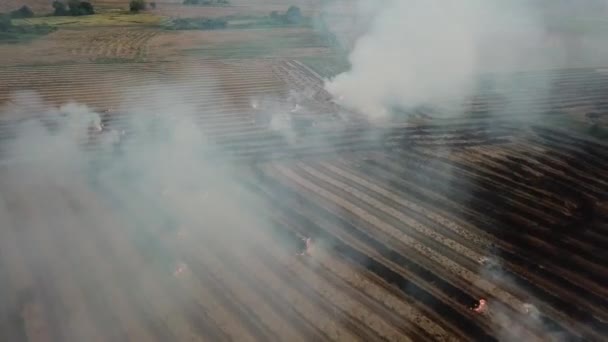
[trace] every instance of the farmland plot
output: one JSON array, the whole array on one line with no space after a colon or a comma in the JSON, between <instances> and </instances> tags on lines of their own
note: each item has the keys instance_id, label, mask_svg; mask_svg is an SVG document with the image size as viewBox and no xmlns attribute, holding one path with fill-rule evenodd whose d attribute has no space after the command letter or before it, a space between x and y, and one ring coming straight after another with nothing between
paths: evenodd
<instances>
[{"instance_id":1,"label":"farmland plot","mask_svg":"<svg viewBox=\"0 0 608 342\"><path fill-rule=\"evenodd\" d=\"M307 28L156 33L148 28L126 30L120 27L101 30L61 30L27 47L0 48L0 108L17 104L55 108L73 100L101 113L101 129L84 134L67 157L32 138L33 148L23 153L24 165L2 157L16 136L14 117L0 117L0 220L6 224L0 228L0 341L229 341L394 341L605 340L608 320L606 246L608 242L608 156L605 143L578 137L578 133L531 125L494 115L505 104L492 94L482 93L465 104L466 119L429 118L425 125L400 122L374 128L333 103L323 87L323 77L296 59L328 52ZM605 114L606 73L599 69L552 70L551 96L526 98L527 89L515 87L510 106L509 118L534 113L540 122L568 115L597 119ZM231 7L189 7L160 2L157 11L182 16L285 10L287 2L234 0ZM133 127L133 117L143 126L162 129L187 116L185 131L172 137L182 144L165 150L158 140L140 139L141 127ZM547 79L547 74L530 72L519 75L524 85ZM27 159L32 153L52 158L31 167ZM487 312L477 312L471 308L481 298L487 300ZM120 133L109 149L104 143L105 134ZM317 5L317 1L298 2L306 13ZM116 7L117 0L95 1L96 5ZM290 124L276 127L275 117L285 118ZM312 238L312 247L301 250L304 238ZM312 124L297 128L296 121Z\"/></svg>"},{"instance_id":2,"label":"farmland plot","mask_svg":"<svg viewBox=\"0 0 608 342\"><path fill-rule=\"evenodd\" d=\"M87 56L91 61L100 60L122 59L129 60L145 59L148 52L148 48L147 44L148 40L156 35L159 32L155 30L134 30L130 28L121 28L123 29L101 30L92 30L91 34L87 34L86 41L70 50L71 54L78 56ZM82 34L81 30L78 34Z\"/></svg>"},{"instance_id":3,"label":"farmland plot","mask_svg":"<svg viewBox=\"0 0 608 342\"><path fill-rule=\"evenodd\" d=\"M582 335L585 339L600 340L608 306L599 303L606 294L602 285L606 270L601 258L604 238L597 235L605 224L605 213L599 209L606 200L606 182L591 175L602 171L605 157L601 147L578 142L586 151L554 144L548 140L558 135L548 131L539 131L528 140L510 144L445 149L404 147L398 155L375 153L317 162L275 163L261 166L264 182L250 185L271 197L274 191L279 194L274 203L284 205L280 212L292 219L298 233L325 239L347 259L366 267L372 273L398 288L407 299L434 312L443 329L454 329L477 340L505 329L528 339L545 338L551 334ZM479 297L489 298L500 311L482 321L469 316L465 306ZM524 307L531 301L542 310L543 315L537 322L526 317ZM588 182L584 189L567 186L582 178ZM487 269L488 259L496 256L501 261ZM375 261L362 261L361 252ZM290 203L282 197L287 194L294 197ZM582 160L595 160L597 164L587 164Z\"/></svg>"},{"instance_id":4,"label":"farmland plot","mask_svg":"<svg viewBox=\"0 0 608 342\"><path fill-rule=\"evenodd\" d=\"M20 323L2 331L11 336L38 334L50 339L112 339L291 340L492 340L508 338L543 340L550 336L601 341L608 307L604 302L606 267L602 260L605 239L607 183L601 177L608 162L605 146L537 127L524 136L514 124L459 124L451 125L404 128L383 136L387 142L364 149L361 138L350 141L352 152L336 154L334 148L349 136L343 134L311 147L308 157L240 164L238 181L226 187L212 189L201 199L179 208L184 217L204 217L204 221L186 221L177 227L163 228L147 207L134 202L113 206L120 193L77 192L61 195L90 220L63 225L46 222L53 230L2 230L3 277L10 280L9 291L27 290L24 299L4 307ZM32 227L41 226L26 211L37 212L36 203L15 195L6 214ZM314 237L315 246L310 257L298 257L292 245L302 236ZM23 187L8 173L3 173L2 193L23 193ZM469 308L480 297L489 301L489 313L480 316ZM40 205L58 190L52 184L38 189ZM13 246L36 246L37 254L16 250ZM228 207L242 209L236 217ZM259 151L270 154L273 144ZM220 235L211 227L224 227Z\"/></svg>"},{"instance_id":5,"label":"farmland plot","mask_svg":"<svg viewBox=\"0 0 608 342\"><path fill-rule=\"evenodd\" d=\"M188 106L201 113L202 126L207 130L217 133L251 129L251 100L256 97L267 96L279 98L286 96L284 83L273 75L270 62L261 61L254 63L223 62L215 61L203 62L195 60L185 61L177 65L172 63L151 65L138 63L104 64L86 64L59 66L9 67L0 69L3 79L9 80L0 87L0 104L14 99L12 94L29 91L18 96L21 101L30 101L40 97L49 104L58 105L73 101L86 104L100 111L108 109L118 110L125 102L138 103L147 99L160 90L181 97ZM204 81L191 82L195 79ZM94 83L88 82L94 78Z\"/></svg>"},{"instance_id":6,"label":"farmland plot","mask_svg":"<svg viewBox=\"0 0 608 342\"><path fill-rule=\"evenodd\" d=\"M36 40L26 45L0 45L0 62L2 66L19 65L27 64L32 65L65 64L79 62L101 62L140 61L144 60L148 54L148 41L159 32L152 29L115 28L85 28L76 30L65 29L52 33L44 39Z\"/></svg>"}]
</instances>

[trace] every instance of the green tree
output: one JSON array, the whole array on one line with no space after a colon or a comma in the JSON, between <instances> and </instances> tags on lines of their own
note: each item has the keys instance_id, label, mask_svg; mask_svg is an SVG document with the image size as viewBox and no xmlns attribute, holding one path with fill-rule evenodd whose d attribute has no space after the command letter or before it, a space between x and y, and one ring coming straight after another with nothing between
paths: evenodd
<instances>
[{"instance_id":1,"label":"green tree","mask_svg":"<svg viewBox=\"0 0 608 342\"><path fill-rule=\"evenodd\" d=\"M54 15L57 16L65 16L69 14L67 8L66 4L58 0L55 0L52 4L52 6L54 10Z\"/></svg>"},{"instance_id":2,"label":"green tree","mask_svg":"<svg viewBox=\"0 0 608 342\"><path fill-rule=\"evenodd\" d=\"M68 4L69 10L70 15L75 16L87 15L91 15L94 14L94 9L91 3L86 1L73 0L69 0Z\"/></svg>"},{"instance_id":3,"label":"green tree","mask_svg":"<svg viewBox=\"0 0 608 342\"><path fill-rule=\"evenodd\" d=\"M95 12L93 6L90 2L85 1L81 1L83 2L80 2L81 15L91 15L95 14Z\"/></svg>"},{"instance_id":4,"label":"green tree","mask_svg":"<svg viewBox=\"0 0 608 342\"><path fill-rule=\"evenodd\" d=\"M129 6L131 12L136 13L138 12L146 9L146 2L143 0L131 0Z\"/></svg>"},{"instance_id":5,"label":"green tree","mask_svg":"<svg viewBox=\"0 0 608 342\"><path fill-rule=\"evenodd\" d=\"M68 3L68 8L70 15L76 16L80 15L80 1L78 0L69 0Z\"/></svg>"},{"instance_id":6,"label":"green tree","mask_svg":"<svg viewBox=\"0 0 608 342\"><path fill-rule=\"evenodd\" d=\"M24 5L22 7L18 9L11 12L10 14L11 18L30 18L34 16L34 12L28 6Z\"/></svg>"}]
</instances>

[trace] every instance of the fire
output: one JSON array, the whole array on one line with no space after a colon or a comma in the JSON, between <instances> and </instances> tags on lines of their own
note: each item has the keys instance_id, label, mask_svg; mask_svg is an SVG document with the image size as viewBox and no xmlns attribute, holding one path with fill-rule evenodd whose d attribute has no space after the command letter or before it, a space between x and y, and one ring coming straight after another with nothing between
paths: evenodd
<instances>
[{"instance_id":1,"label":"fire","mask_svg":"<svg viewBox=\"0 0 608 342\"><path fill-rule=\"evenodd\" d=\"M479 299L478 303L472 308L473 311L479 314L483 314L487 312L488 308L487 301L484 299Z\"/></svg>"},{"instance_id":2,"label":"fire","mask_svg":"<svg viewBox=\"0 0 608 342\"><path fill-rule=\"evenodd\" d=\"M174 272L174 276L179 276L185 273L188 269L187 265L184 263L182 262L178 264L175 271Z\"/></svg>"}]
</instances>

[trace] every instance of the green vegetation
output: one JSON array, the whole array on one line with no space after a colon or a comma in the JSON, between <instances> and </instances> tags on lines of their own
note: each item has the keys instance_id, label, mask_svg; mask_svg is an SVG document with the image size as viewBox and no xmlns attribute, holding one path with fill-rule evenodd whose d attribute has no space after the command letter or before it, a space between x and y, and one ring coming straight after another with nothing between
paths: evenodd
<instances>
[{"instance_id":1,"label":"green vegetation","mask_svg":"<svg viewBox=\"0 0 608 342\"><path fill-rule=\"evenodd\" d=\"M7 32L13 28L12 21L10 16L5 14L0 14L0 32Z\"/></svg>"},{"instance_id":2,"label":"green vegetation","mask_svg":"<svg viewBox=\"0 0 608 342\"><path fill-rule=\"evenodd\" d=\"M94 7L89 1L69 0L67 5L63 2L59 0L55 0L52 4L54 10L53 15L58 16L78 16L91 15L95 14Z\"/></svg>"},{"instance_id":3,"label":"green vegetation","mask_svg":"<svg viewBox=\"0 0 608 342\"><path fill-rule=\"evenodd\" d=\"M228 20L228 28L233 29L254 29L280 27L312 27L312 22L311 18L302 16L300 9L296 6L292 6L284 13L280 13L276 11L271 12L269 16L265 17L246 17L242 16L238 17L227 17L223 19Z\"/></svg>"},{"instance_id":4,"label":"green vegetation","mask_svg":"<svg viewBox=\"0 0 608 342\"><path fill-rule=\"evenodd\" d=\"M46 25L14 25L10 15L4 14L0 14L0 42L5 43L17 43L27 41L52 32L56 29Z\"/></svg>"},{"instance_id":5,"label":"green vegetation","mask_svg":"<svg viewBox=\"0 0 608 342\"><path fill-rule=\"evenodd\" d=\"M11 12L10 15L11 18L19 19L20 18L30 18L34 16L34 12L27 6L25 5L20 8Z\"/></svg>"},{"instance_id":6,"label":"green vegetation","mask_svg":"<svg viewBox=\"0 0 608 342\"><path fill-rule=\"evenodd\" d=\"M184 0L183 3L185 5L191 5L210 6L224 6L229 5L229 1L227 0Z\"/></svg>"},{"instance_id":7,"label":"green vegetation","mask_svg":"<svg viewBox=\"0 0 608 342\"><path fill-rule=\"evenodd\" d=\"M291 27L312 27L311 19L304 17L299 24L289 24L282 21L276 20L269 17L253 17L251 18L223 18L228 21L227 28L232 29L257 29L268 28Z\"/></svg>"},{"instance_id":8,"label":"green vegetation","mask_svg":"<svg viewBox=\"0 0 608 342\"><path fill-rule=\"evenodd\" d=\"M56 0L52 3L52 6L54 10L54 11L53 15L58 16L64 16L69 15L66 4L60 1Z\"/></svg>"},{"instance_id":9,"label":"green vegetation","mask_svg":"<svg viewBox=\"0 0 608 342\"><path fill-rule=\"evenodd\" d=\"M179 18L172 20L169 29L176 30L209 30L224 29L227 25L227 21L223 19L219 18L215 19L201 18Z\"/></svg>"},{"instance_id":10,"label":"green vegetation","mask_svg":"<svg viewBox=\"0 0 608 342\"><path fill-rule=\"evenodd\" d=\"M166 21L166 29L171 30L206 30L229 29L264 29L282 27L313 27L310 18L302 17L297 24L290 24L282 20L276 20L269 17L237 16L228 16L219 18L178 18Z\"/></svg>"},{"instance_id":11,"label":"green vegetation","mask_svg":"<svg viewBox=\"0 0 608 342\"><path fill-rule=\"evenodd\" d=\"M146 2L143 0L131 0L129 4L129 8L130 12L135 13L137 13L146 9Z\"/></svg>"},{"instance_id":12,"label":"green vegetation","mask_svg":"<svg viewBox=\"0 0 608 342\"><path fill-rule=\"evenodd\" d=\"M273 21L288 24L299 24L303 21L304 17L302 16L300 8L296 6L290 6L284 14L280 14L277 10L270 13L270 17Z\"/></svg>"},{"instance_id":13,"label":"green vegetation","mask_svg":"<svg viewBox=\"0 0 608 342\"><path fill-rule=\"evenodd\" d=\"M95 14L94 8L93 7L90 2L75 0L69 0L68 4L69 14L73 16L91 15Z\"/></svg>"}]
</instances>

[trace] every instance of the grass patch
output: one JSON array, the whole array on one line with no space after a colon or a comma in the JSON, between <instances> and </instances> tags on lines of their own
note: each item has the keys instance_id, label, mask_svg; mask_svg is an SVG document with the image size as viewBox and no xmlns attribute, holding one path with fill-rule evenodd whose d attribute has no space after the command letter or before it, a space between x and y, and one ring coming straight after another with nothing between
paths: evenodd
<instances>
[{"instance_id":1,"label":"grass patch","mask_svg":"<svg viewBox=\"0 0 608 342\"><path fill-rule=\"evenodd\" d=\"M308 18L304 18L297 24L291 24L268 17L242 16L227 16L229 17L215 18L180 18L169 20L165 20L162 24L169 30L201 30L224 29L261 29L284 28L313 28L312 20Z\"/></svg>"},{"instance_id":2,"label":"grass patch","mask_svg":"<svg viewBox=\"0 0 608 342\"><path fill-rule=\"evenodd\" d=\"M299 23L295 24L291 24L281 20L277 20L269 17L250 17L248 18L227 18L228 23L227 27L233 29L253 29L276 28L288 27L301 28L308 28L312 27L312 19L303 17Z\"/></svg>"},{"instance_id":3,"label":"grass patch","mask_svg":"<svg viewBox=\"0 0 608 342\"><path fill-rule=\"evenodd\" d=\"M110 12L84 16L52 16L38 17L26 19L16 19L12 21L15 26L30 25L47 25L55 27L68 28L83 26L130 26L135 25L142 26L160 26L163 19L163 17L154 14L144 13L131 14L127 12Z\"/></svg>"},{"instance_id":4,"label":"grass patch","mask_svg":"<svg viewBox=\"0 0 608 342\"><path fill-rule=\"evenodd\" d=\"M167 29L172 30L210 30L225 29L227 26L227 21L223 19L219 18L215 19L201 18L178 18L172 20L167 28Z\"/></svg>"},{"instance_id":5,"label":"grass patch","mask_svg":"<svg viewBox=\"0 0 608 342\"><path fill-rule=\"evenodd\" d=\"M264 46L253 43L231 43L227 44L212 44L208 45L203 48L197 48L187 49L183 51L186 55L191 56L219 59L235 59L258 58L269 56L273 54L277 49L277 47Z\"/></svg>"}]
</instances>

